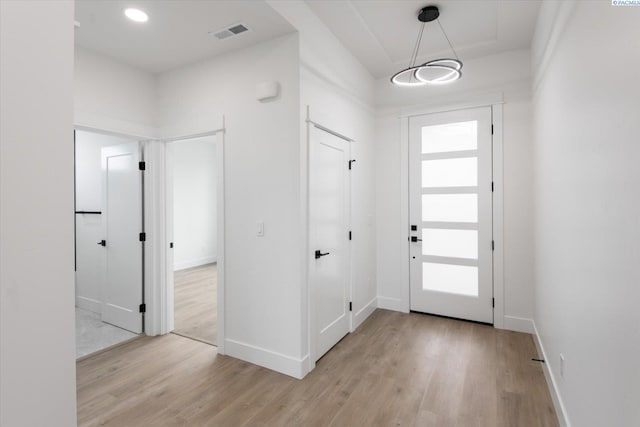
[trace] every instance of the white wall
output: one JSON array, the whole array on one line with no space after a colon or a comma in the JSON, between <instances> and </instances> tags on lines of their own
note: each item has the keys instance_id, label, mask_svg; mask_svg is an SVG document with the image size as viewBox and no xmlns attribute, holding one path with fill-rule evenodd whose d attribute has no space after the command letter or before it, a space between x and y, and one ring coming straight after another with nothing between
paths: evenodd
<instances>
[{"instance_id":1,"label":"white wall","mask_svg":"<svg viewBox=\"0 0 640 427\"><path fill-rule=\"evenodd\" d=\"M120 137L81 130L77 130L75 137L75 170L76 192L75 196L76 210L93 211L100 211L102 208L102 175L101 152L102 148L121 144L131 142L131 140Z\"/></svg>"},{"instance_id":2,"label":"white wall","mask_svg":"<svg viewBox=\"0 0 640 427\"><path fill-rule=\"evenodd\" d=\"M391 85L388 78L378 79L375 84L375 97L379 112L376 122L376 170L377 262L378 294L380 307L403 311L409 310L408 285L402 278L402 270L407 261L402 258L402 245L406 245L408 232L402 229L401 190L401 159L401 141L399 117L473 106L503 103L504 165L504 328L532 332L533 303L531 217L531 127L529 86L531 75L529 50L518 50L464 62L464 73L462 79L450 85L437 87L404 88Z\"/></svg>"},{"instance_id":3,"label":"white wall","mask_svg":"<svg viewBox=\"0 0 640 427\"><path fill-rule=\"evenodd\" d=\"M374 126L373 110L361 101L346 95L334 86L321 79L304 66L301 70L301 105L305 110L308 105L311 119L330 129L355 140L351 144L351 158L355 160L350 174L351 180L351 227L353 240L351 242L351 297L353 304L354 322L352 331L368 317L377 305L377 293L375 275L375 190L373 186L375 161L373 132ZM301 127L306 133L306 123L301 123Z\"/></svg>"},{"instance_id":4,"label":"white wall","mask_svg":"<svg viewBox=\"0 0 640 427\"><path fill-rule=\"evenodd\" d=\"M307 166L308 162L307 143L307 107L312 120L330 129L355 140L351 145L352 158L356 159L351 172L351 227L353 231L351 277L351 297L353 304L353 330L369 316L376 307L375 248L375 193L372 183L374 179L374 148L373 139L374 119L372 103L373 99L373 79L369 73L335 37L308 7L302 2L269 1L268 3L298 30L300 41L300 102L299 121L301 150L300 155L300 171L301 193L300 201L301 229L304 239L300 245L300 261L306 267L312 252L307 243L306 236L308 221ZM303 285L303 306L302 317L303 333L301 352L306 355L310 350L310 323L307 290L307 269L303 268L300 280Z\"/></svg>"},{"instance_id":5,"label":"white wall","mask_svg":"<svg viewBox=\"0 0 640 427\"><path fill-rule=\"evenodd\" d=\"M206 61L162 74L158 78L159 112L158 121L162 126L161 132L164 136L187 135L221 128L223 114L226 127L224 135L225 195L225 350L227 354L283 371L294 376L302 376L301 330L300 233L299 110L298 35L288 35ZM255 84L272 79L281 83L281 93L277 100L262 103L255 99ZM256 235L257 221L264 221L264 238Z\"/></svg>"},{"instance_id":6,"label":"white wall","mask_svg":"<svg viewBox=\"0 0 640 427\"><path fill-rule=\"evenodd\" d=\"M74 82L74 124L133 135L149 137L156 136L156 78L152 73L146 72L77 46L75 53Z\"/></svg>"},{"instance_id":7,"label":"white wall","mask_svg":"<svg viewBox=\"0 0 640 427\"><path fill-rule=\"evenodd\" d=\"M178 270L216 262L217 256L217 177L215 136L205 137L172 143L173 161L174 247L174 269Z\"/></svg>"},{"instance_id":8,"label":"white wall","mask_svg":"<svg viewBox=\"0 0 640 427\"><path fill-rule=\"evenodd\" d=\"M40 426L45 425L72 426L76 424L73 271L73 136L73 37L74 5L72 1L45 1L13 2L1 1L0 7L0 299L0 426Z\"/></svg>"},{"instance_id":9,"label":"white wall","mask_svg":"<svg viewBox=\"0 0 640 427\"><path fill-rule=\"evenodd\" d=\"M614 7L609 2L545 3L542 7L534 51L535 79L534 116L534 145L535 299L536 303L535 322L546 356L546 366L550 369L571 426L640 426L640 308L640 244L640 169L637 164L640 157L640 85L637 78L640 73L640 7ZM560 368L560 353L566 358L563 377ZM606 59L606 67L595 66L594 61Z\"/></svg>"},{"instance_id":10,"label":"white wall","mask_svg":"<svg viewBox=\"0 0 640 427\"><path fill-rule=\"evenodd\" d=\"M101 314L101 289L104 272L105 250L96 243L105 238L102 220L103 216L94 214L75 214L76 263L75 282L76 306ZM76 211L102 211L102 181L101 148L125 143L131 141L122 138L92 132L77 130L75 140L75 174L76 190L75 201Z\"/></svg>"}]
</instances>

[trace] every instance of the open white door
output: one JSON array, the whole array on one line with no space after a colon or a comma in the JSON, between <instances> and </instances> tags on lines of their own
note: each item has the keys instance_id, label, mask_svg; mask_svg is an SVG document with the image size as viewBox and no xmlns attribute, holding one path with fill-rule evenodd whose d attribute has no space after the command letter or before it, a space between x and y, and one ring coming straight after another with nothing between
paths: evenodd
<instances>
[{"instance_id":1,"label":"open white door","mask_svg":"<svg viewBox=\"0 0 640 427\"><path fill-rule=\"evenodd\" d=\"M485 107L414 117L410 119L409 151L410 191L410 254L411 310L488 323L493 323L492 234L492 162L491 107Z\"/></svg>"},{"instance_id":2,"label":"open white door","mask_svg":"<svg viewBox=\"0 0 640 427\"><path fill-rule=\"evenodd\" d=\"M313 309L313 332L315 336L315 360L317 360L350 331L349 301L349 263L348 232L350 200L348 168L349 160L349 141L333 135L314 126L310 126L309 168L310 172L309 184L310 204L309 208L311 263L310 272L311 294Z\"/></svg>"},{"instance_id":3,"label":"open white door","mask_svg":"<svg viewBox=\"0 0 640 427\"><path fill-rule=\"evenodd\" d=\"M140 151L139 143L135 142L103 148L101 153L102 159L103 213L104 240L97 243L103 245L106 252L106 258L102 297L102 320L135 333L142 333L142 315L140 307L143 301L143 257L141 237L142 225L142 196L141 173L139 169Z\"/></svg>"}]
</instances>

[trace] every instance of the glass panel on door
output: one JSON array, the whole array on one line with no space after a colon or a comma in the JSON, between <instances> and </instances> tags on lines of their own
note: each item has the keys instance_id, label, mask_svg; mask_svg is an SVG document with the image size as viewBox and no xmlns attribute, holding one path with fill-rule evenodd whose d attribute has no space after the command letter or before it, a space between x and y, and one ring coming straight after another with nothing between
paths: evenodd
<instances>
[{"instance_id":1,"label":"glass panel on door","mask_svg":"<svg viewBox=\"0 0 640 427\"><path fill-rule=\"evenodd\" d=\"M467 157L465 158L450 158L422 161L422 188L477 186L477 157Z\"/></svg>"},{"instance_id":2,"label":"glass panel on door","mask_svg":"<svg viewBox=\"0 0 640 427\"><path fill-rule=\"evenodd\" d=\"M449 123L422 127L421 134L421 145L423 154L460 151L477 149L477 121L467 121L465 122Z\"/></svg>"},{"instance_id":3,"label":"glass panel on door","mask_svg":"<svg viewBox=\"0 0 640 427\"><path fill-rule=\"evenodd\" d=\"M425 290L474 296L478 296L478 267L474 266L466 266L436 263L425 263L423 265L423 289Z\"/></svg>"},{"instance_id":4,"label":"glass panel on door","mask_svg":"<svg viewBox=\"0 0 640 427\"><path fill-rule=\"evenodd\" d=\"M478 230L472 230L440 229L426 228L422 228L422 251L423 255L427 255L445 257L452 257L468 259L477 259L478 255Z\"/></svg>"},{"instance_id":5,"label":"glass panel on door","mask_svg":"<svg viewBox=\"0 0 640 427\"><path fill-rule=\"evenodd\" d=\"M422 194L422 221L449 222L457 222L476 223L478 218L478 213L477 194Z\"/></svg>"}]
</instances>

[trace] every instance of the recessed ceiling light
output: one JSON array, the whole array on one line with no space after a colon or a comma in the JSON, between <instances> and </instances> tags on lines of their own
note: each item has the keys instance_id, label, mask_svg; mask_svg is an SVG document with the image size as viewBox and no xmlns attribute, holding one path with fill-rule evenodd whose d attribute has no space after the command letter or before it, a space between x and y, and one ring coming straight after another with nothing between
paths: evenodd
<instances>
[{"instance_id":1,"label":"recessed ceiling light","mask_svg":"<svg viewBox=\"0 0 640 427\"><path fill-rule=\"evenodd\" d=\"M136 22L147 22L148 20L148 15L144 12L141 10L133 8L129 8L124 11L125 16L130 19Z\"/></svg>"}]
</instances>

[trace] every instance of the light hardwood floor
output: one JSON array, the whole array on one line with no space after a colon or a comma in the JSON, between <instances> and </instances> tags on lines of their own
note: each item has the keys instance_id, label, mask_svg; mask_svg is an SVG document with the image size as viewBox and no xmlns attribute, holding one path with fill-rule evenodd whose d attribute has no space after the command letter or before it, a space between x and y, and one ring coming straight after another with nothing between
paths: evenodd
<instances>
[{"instance_id":1,"label":"light hardwood floor","mask_svg":"<svg viewBox=\"0 0 640 427\"><path fill-rule=\"evenodd\" d=\"M377 310L356 332L347 336L319 361L315 370L302 380L297 380L257 366L217 354L215 347L174 335L141 338L123 346L77 363L78 425L149 426L337 426L537 427L557 426L556 417L540 365L530 360L537 355L531 335L499 330L483 325L424 315Z\"/></svg>"},{"instance_id":2,"label":"light hardwood floor","mask_svg":"<svg viewBox=\"0 0 640 427\"><path fill-rule=\"evenodd\" d=\"M217 310L217 263L186 269L174 272L174 297L175 333L203 341L212 344L216 344Z\"/></svg>"}]
</instances>

